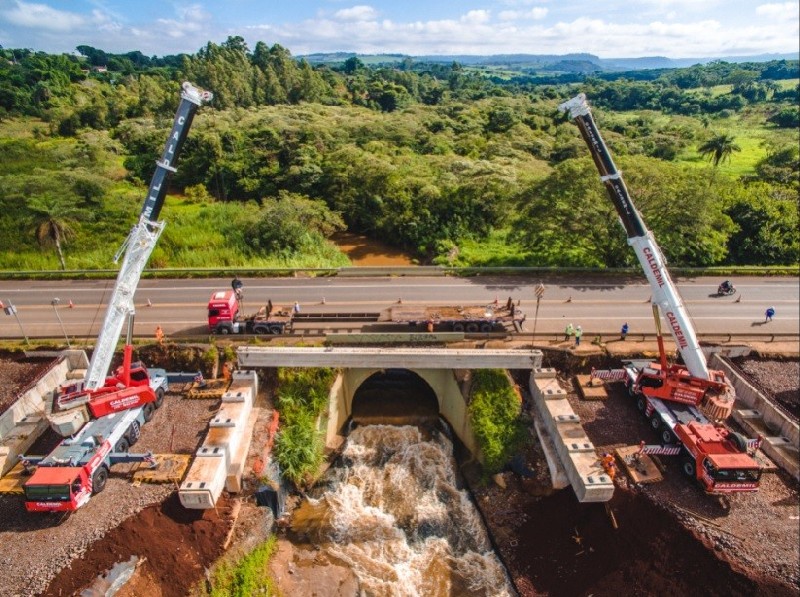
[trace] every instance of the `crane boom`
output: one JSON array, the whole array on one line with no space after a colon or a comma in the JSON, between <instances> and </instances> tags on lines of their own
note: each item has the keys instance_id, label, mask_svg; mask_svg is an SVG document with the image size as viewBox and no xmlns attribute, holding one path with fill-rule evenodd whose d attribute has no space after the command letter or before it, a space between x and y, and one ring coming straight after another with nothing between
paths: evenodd
<instances>
[{"instance_id":1,"label":"crane boom","mask_svg":"<svg viewBox=\"0 0 800 597\"><path fill-rule=\"evenodd\" d=\"M681 296L666 267L666 261L652 234L646 227L630 197L624 182L611 157L607 147L596 126L585 97L583 93L558 106L559 111L566 112L573 118L590 150L592 157L627 235L628 244L633 248L649 282L652 290L652 302L658 306L667 323L689 373L696 378L709 379L710 374L705 357L699 345L695 331Z\"/></svg>"},{"instance_id":2,"label":"crane boom","mask_svg":"<svg viewBox=\"0 0 800 597\"><path fill-rule=\"evenodd\" d=\"M84 382L84 389L95 389L103 385L123 326L127 318L135 312L133 298L144 268L166 224L157 220L165 199L170 175L176 171L175 164L187 135L197 109L204 102L210 101L213 96L210 92L201 90L184 81L180 95L181 99L174 119L173 126L151 181L138 223L134 226L115 257L115 262L124 254L113 292L109 300L105 318L98 336Z\"/></svg>"}]
</instances>

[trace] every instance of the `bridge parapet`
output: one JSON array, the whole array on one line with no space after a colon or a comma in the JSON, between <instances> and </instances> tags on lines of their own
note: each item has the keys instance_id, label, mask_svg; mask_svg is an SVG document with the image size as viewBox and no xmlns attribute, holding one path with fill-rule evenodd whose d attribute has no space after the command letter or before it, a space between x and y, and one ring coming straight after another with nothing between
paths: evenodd
<instances>
[{"instance_id":1,"label":"bridge parapet","mask_svg":"<svg viewBox=\"0 0 800 597\"><path fill-rule=\"evenodd\" d=\"M505 349L420 348L382 347L263 347L245 346L237 349L239 367L247 368L286 366L295 367L332 367L353 368L374 367L378 369L389 368L422 369L531 369L540 367L542 362L542 351L534 349L517 350Z\"/></svg>"}]
</instances>

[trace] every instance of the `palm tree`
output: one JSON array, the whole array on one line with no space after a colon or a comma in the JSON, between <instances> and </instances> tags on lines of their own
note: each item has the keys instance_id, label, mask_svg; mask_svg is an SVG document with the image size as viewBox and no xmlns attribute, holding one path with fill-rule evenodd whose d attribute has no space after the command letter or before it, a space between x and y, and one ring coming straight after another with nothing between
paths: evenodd
<instances>
[{"instance_id":1,"label":"palm tree","mask_svg":"<svg viewBox=\"0 0 800 597\"><path fill-rule=\"evenodd\" d=\"M722 162L729 161L733 152L741 151L741 147L734 143L735 138L726 134L721 134L713 137L700 146L697 151L704 157L707 157L712 163L715 168Z\"/></svg>"},{"instance_id":2,"label":"palm tree","mask_svg":"<svg viewBox=\"0 0 800 597\"><path fill-rule=\"evenodd\" d=\"M65 261L62 248L62 244L75 235L74 228L85 213L81 209L69 204L61 199L48 194L30 198L27 204L34 233L40 246L55 246L62 270L66 269Z\"/></svg>"}]
</instances>

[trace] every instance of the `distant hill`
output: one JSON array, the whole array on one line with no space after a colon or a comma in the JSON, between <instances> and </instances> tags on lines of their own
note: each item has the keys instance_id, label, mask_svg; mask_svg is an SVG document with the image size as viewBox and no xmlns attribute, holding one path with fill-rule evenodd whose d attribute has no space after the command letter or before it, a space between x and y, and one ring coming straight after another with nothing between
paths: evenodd
<instances>
[{"instance_id":1,"label":"distant hill","mask_svg":"<svg viewBox=\"0 0 800 597\"><path fill-rule=\"evenodd\" d=\"M352 57L358 57L365 65L394 64L409 60L418 63L449 64L455 62L467 66L505 67L512 70L535 69L550 71L583 72L639 70L674 68L680 68L717 61L734 63L751 62L765 62L773 60L798 60L799 54L763 54L747 56L708 57L688 58L671 58L659 56L628 58L602 58L589 53L575 53L559 55L517 54L479 55L422 55L416 56L400 54L360 54L352 52L336 52L310 54L297 57L306 59L309 63L334 65L339 64Z\"/></svg>"}]
</instances>

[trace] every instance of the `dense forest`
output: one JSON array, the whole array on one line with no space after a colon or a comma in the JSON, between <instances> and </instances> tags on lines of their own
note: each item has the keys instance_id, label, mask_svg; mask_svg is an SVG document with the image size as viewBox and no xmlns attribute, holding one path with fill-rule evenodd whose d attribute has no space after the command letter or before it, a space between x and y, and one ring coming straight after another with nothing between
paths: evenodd
<instances>
[{"instance_id":1,"label":"dense forest","mask_svg":"<svg viewBox=\"0 0 800 597\"><path fill-rule=\"evenodd\" d=\"M334 63L315 64L293 57L287 48L260 42L251 50L239 36L220 44L209 43L192 55L148 57L137 51L118 56L84 45L73 56L0 48L0 269L104 268L135 219L172 121L182 80L214 92L213 103L199 112L187 142L162 216L169 224L150 262L153 267L243 266L322 267L347 264L347 259L326 238L344 228L404 248L422 264L622 267L635 261L576 127L556 111L557 104L583 91L638 207L672 265L687 266L742 265L796 265L800 260L798 221L800 101L798 60L732 64L720 61L688 68L616 72L516 72L501 76L464 65L403 61L390 65L366 65L355 55Z\"/></svg>"}]
</instances>

